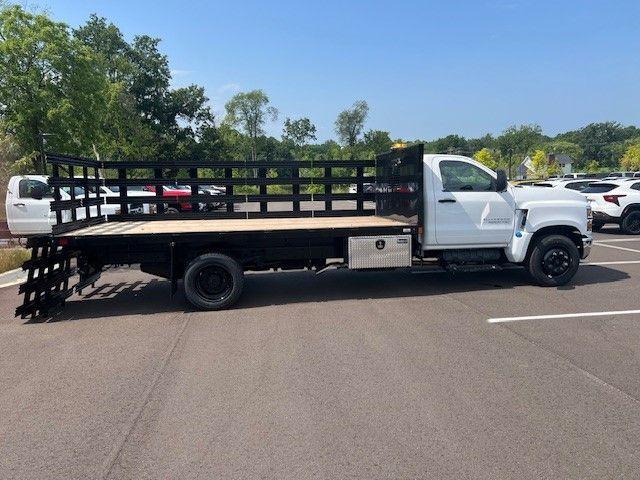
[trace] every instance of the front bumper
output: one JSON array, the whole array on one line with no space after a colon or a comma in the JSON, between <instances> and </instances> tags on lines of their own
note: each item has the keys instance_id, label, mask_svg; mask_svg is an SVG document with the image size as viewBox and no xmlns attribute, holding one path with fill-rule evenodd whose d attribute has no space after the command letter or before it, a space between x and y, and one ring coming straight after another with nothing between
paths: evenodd
<instances>
[{"instance_id":1,"label":"front bumper","mask_svg":"<svg viewBox=\"0 0 640 480\"><path fill-rule=\"evenodd\" d=\"M591 236L587 235L583 235L582 237L582 241L581 258L583 259L587 258L591 251L592 246L593 242L593 238Z\"/></svg>"}]
</instances>

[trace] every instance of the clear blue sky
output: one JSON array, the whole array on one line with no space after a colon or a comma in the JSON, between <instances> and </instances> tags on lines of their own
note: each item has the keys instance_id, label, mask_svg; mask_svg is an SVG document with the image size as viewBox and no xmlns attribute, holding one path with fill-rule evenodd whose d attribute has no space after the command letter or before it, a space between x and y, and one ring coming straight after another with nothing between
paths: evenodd
<instances>
[{"instance_id":1,"label":"clear blue sky","mask_svg":"<svg viewBox=\"0 0 640 480\"><path fill-rule=\"evenodd\" d=\"M142 33L163 38L161 49L169 56L175 85L203 84L216 112L223 113L225 101L237 90L264 89L281 113L279 121L268 128L268 133L279 136L284 116L308 116L318 127L319 141L334 136L333 123L338 112L361 98L371 106L367 128L389 130L393 137L431 139L451 133L473 136L499 132L511 124L539 123L547 134L578 128L590 122L614 120L627 124L640 124L640 1L544 0L410 1L270 1L138 0L120 1L36 0L35 5L47 10L54 17L73 26L83 23L92 12L106 17L120 27L128 39Z\"/></svg>"}]
</instances>

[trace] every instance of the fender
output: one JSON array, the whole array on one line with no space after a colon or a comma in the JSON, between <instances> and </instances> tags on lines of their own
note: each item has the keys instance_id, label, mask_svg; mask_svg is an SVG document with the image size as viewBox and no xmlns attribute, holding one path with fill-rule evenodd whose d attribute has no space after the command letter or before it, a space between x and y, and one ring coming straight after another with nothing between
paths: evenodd
<instances>
[{"instance_id":1,"label":"fender","mask_svg":"<svg viewBox=\"0 0 640 480\"><path fill-rule=\"evenodd\" d=\"M587 228L587 204L586 199L579 198L553 202L543 201L533 201L523 202L520 212L516 217L516 228L511 241L505 250L505 255L509 261L519 263L525 260L531 240L537 232L546 229L568 232L576 232L582 236L591 235Z\"/></svg>"},{"instance_id":2,"label":"fender","mask_svg":"<svg viewBox=\"0 0 640 480\"><path fill-rule=\"evenodd\" d=\"M625 207L621 215L621 217L623 217L629 213L631 211L636 211L640 210L640 203L632 203L634 204L630 204Z\"/></svg>"}]
</instances>

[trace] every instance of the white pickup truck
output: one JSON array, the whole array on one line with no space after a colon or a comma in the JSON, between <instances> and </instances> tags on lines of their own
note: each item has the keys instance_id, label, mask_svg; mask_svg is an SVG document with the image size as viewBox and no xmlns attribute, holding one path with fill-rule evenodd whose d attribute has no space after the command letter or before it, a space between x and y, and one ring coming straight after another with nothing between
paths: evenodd
<instances>
[{"instance_id":1,"label":"white pickup truck","mask_svg":"<svg viewBox=\"0 0 640 480\"><path fill-rule=\"evenodd\" d=\"M16 237L23 237L36 235L49 234L56 223L55 214L50 211L50 204L53 199L53 190L47 183L48 177L41 175L18 175L10 178L6 196L6 217L10 233ZM106 215L113 215L119 212L119 205L105 203L101 208L101 214ZM133 203L129 205L129 212L149 213L149 205ZM113 197L119 194L102 185L100 193L103 197ZM155 196L153 192L139 191L131 191L128 196ZM60 190L61 200L67 200L71 198L68 186ZM77 220L85 219L86 213L85 208L80 207L76 209ZM79 198L84 197L84 188L77 186L74 193ZM70 211L63 212L63 221L70 221ZM91 209L91 216L97 215L97 209L94 205ZM90 193L90 197L95 197L96 193Z\"/></svg>"}]
</instances>

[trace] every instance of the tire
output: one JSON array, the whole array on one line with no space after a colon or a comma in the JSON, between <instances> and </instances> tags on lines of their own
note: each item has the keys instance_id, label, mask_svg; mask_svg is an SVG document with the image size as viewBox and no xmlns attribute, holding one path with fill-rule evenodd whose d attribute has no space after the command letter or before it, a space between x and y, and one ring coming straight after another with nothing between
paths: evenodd
<instances>
[{"instance_id":1,"label":"tire","mask_svg":"<svg viewBox=\"0 0 640 480\"><path fill-rule=\"evenodd\" d=\"M527 270L537 284L544 286L560 286L569 282L575 274L579 266L580 256L578 248L571 239L563 235L550 235L539 239L537 241L533 248L526 264Z\"/></svg>"},{"instance_id":2,"label":"tire","mask_svg":"<svg viewBox=\"0 0 640 480\"><path fill-rule=\"evenodd\" d=\"M622 219L621 224L621 229L623 233L630 235L640 235L640 211L635 210L630 212Z\"/></svg>"},{"instance_id":3,"label":"tire","mask_svg":"<svg viewBox=\"0 0 640 480\"><path fill-rule=\"evenodd\" d=\"M184 277L184 289L187 300L195 307L204 310L216 310L228 308L236 302L241 294L244 282L244 273L239 263L230 257L219 253L210 253L199 256L188 265Z\"/></svg>"},{"instance_id":4,"label":"tire","mask_svg":"<svg viewBox=\"0 0 640 480\"><path fill-rule=\"evenodd\" d=\"M593 223L592 228L592 232L599 232L603 228L604 224L605 223Z\"/></svg>"}]
</instances>

